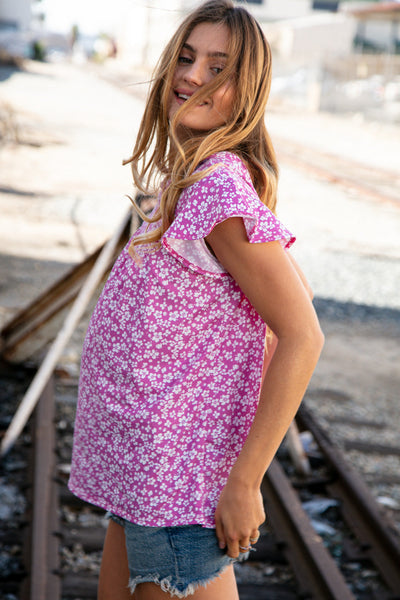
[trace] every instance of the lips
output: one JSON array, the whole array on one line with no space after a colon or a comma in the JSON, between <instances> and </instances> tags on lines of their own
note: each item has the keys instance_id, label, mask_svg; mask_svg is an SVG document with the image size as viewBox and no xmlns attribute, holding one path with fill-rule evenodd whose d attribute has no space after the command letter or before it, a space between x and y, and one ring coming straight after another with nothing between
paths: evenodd
<instances>
[{"instance_id":1,"label":"lips","mask_svg":"<svg viewBox=\"0 0 400 600\"><path fill-rule=\"evenodd\" d=\"M194 92L185 91L177 89L175 91L174 89L174 94L179 104L182 104L188 100L192 96ZM203 102L198 106L203 106L207 104L207 102Z\"/></svg>"},{"instance_id":2,"label":"lips","mask_svg":"<svg viewBox=\"0 0 400 600\"><path fill-rule=\"evenodd\" d=\"M186 102L192 96L193 92L188 91L180 89L174 89L174 94L176 98L180 104Z\"/></svg>"}]
</instances>

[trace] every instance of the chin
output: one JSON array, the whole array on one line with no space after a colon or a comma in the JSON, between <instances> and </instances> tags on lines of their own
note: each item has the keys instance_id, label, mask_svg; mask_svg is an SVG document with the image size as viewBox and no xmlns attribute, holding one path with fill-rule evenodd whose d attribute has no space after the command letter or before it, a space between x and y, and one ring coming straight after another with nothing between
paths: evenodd
<instances>
[{"instance_id":1,"label":"chin","mask_svg":"<svg viewBox=\"0 0 400 600\"><path fill-rule=\"evenodd\" d=\"M177 126L176 132L179 140L182 141L195 137L204 137L207 133L211 132L211 129L203 129L195 128L191 126L180 123Z\"/></svg>"},{"instance_id":2,"label":"chin","mask_svg":"<svg viewBox=\"0 0 400 600\"><path fill-rule=\"evenodd\" d=\"M192 126L194 125L180 123L178 126L178 132L182 131L182 133L185 132L187 136L189 135L193 137L197 137L201 136L203 137L209 133L217 130L222 127L225 123L217 125L209 126Z\"/></svg>"}]
</instances>

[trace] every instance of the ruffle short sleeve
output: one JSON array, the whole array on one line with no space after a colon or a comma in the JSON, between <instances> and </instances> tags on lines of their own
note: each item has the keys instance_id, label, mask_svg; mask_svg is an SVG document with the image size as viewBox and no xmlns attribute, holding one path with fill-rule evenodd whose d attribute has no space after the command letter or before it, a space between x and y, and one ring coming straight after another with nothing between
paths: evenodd
<instances>
[{"instance_id":1,"label":"ruffle short sleeve","mask_svg":"<svg viewBox=\"0 0 400 600\"><path fill-rule=\"evenodd\" d=\"M295 239L289 231L260 200L252 184L249 172L240 158L232 153L224 152L213 155L201 164L198 170L205 170L214 165L214 170L199 181L183 191L176 208L175 219L162 238L163 245L173 254L190 268L214 275L225 273L224 268L209 251L205 243L204 239L218 223L233 217L242 217L250 243L279 241L284 248L289 248Z\"/></svg>"}]
</instances>

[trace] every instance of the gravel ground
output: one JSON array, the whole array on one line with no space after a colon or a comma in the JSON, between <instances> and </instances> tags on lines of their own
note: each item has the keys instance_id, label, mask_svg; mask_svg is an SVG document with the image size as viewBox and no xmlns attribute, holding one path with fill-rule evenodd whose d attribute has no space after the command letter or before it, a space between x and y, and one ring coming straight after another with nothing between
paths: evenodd
<instances>
[{"instance_id":1,"label":"gravel ground","mask_svg":"<svg viewBox=\"0 0 400 600\"><path fill-rule=\"evenodd\" d=\"M10 127L0 146L0 166L2 177L0 188L0 325L68 269L70 265L81 260L111 234L129 205L124 195L131 192L129 168L121 168L121 159L129 155L143 107L143 86L130 85L126 70L109 66L102 72L66 64L43 64L27 62L23 72L0 68L0 116L6 114L5 103L11 108L16 127ZM311 384L307 400L340 444L355 431L332 423L332 416L345 415L384 422L380 442L400 447L400 405L398 401L400 385L400 205L367 200L351 190L306 175L282 163L281 170L279 215L298 237L293 252L307 275L316 296L316 305L326 337L325 347ZM399 127L365 122L355 115L301 114L273 102L267 120L271 134L303 143L324 152L337 153L370 165L396 170L400 153ZM374 456L362 457L352 451L348 456L365 473L380 471L400 473L400 460ZM84 321L63 356L62 365L77 373ZM368 438L371 430L359 428L357 436ZM382 486L373 491L377 496L386 495L387 489ZM392 493L400 507L400 489L399 485ZM142 73L132 75L132 82L145 78ZM103 77L115 79L113 85Z\"/></svg>"}]
</instances>

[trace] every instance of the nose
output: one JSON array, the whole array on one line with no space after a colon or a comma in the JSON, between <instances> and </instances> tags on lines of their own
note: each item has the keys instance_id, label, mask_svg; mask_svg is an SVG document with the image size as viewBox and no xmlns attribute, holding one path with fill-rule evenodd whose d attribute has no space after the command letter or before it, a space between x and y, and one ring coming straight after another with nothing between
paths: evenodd
<instances>
[{"instance_id":1,"label":"nose","mask_svg":"<svg viewBox=\"0 0 400 600\"><path fill-rule=\"evenodd\" d=\"M200 61L195 59L192 64L185 70L184 78L186 82L196 86L202 86L205 82L205 70Z\"/></svg>"}]
</instances>

